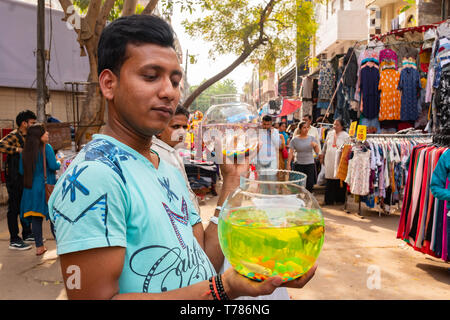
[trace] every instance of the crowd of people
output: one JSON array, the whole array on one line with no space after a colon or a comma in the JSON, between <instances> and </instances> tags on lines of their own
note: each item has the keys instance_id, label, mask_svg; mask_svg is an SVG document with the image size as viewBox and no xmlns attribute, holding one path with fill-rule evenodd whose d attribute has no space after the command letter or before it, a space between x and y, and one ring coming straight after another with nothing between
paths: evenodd
<instances>
[{"instance_id":1,"label":"crowd of people","mask_svg":"<svg viewBox=\"0 0 450 320\"><path fill-rule=\"evenodd\" d=\"M349 136L345 129L346 124L339 118L334 121L332 128L327 127L324 135L324 139L321 138L318 128L319 124L324 119L318 119L314 127L312 124L312 117L309 115L305 115L300 122L292 123L288 125L286 121L276 122L271 116L267 115L262 118L262 126L265 130L270 127L270 123L272 123L272 132L270 136L277 137L270 142L278 146L278 150L277 157L272 157L272 162L267 164L268 161L262 161L267 154L266 148L262 147L258 156L256 169L264 169L268 168L283 170L291 170L300 172L306 175L306 189L312 193L315 185L325 185L325 197L322 206L345 203L346 187L346 183L334 178L334 164L336 160L336 152L344 143ZM262 139L262 144L268 144ZM320 174L324 179L319 179Z\"/></svg>"},{"instance_id":2,"label":"crowd of people","mask_svg":"<svg viewBox=\"0 0 450 320\"><path fill-rule=\"evenodd\" d=\"M9 249L22 251L32 249L31 243L35 242L36 250L36 255L43 255L46 251L42 230L43 219L49 220L49 212L45 197L45 184L54 185L56 181L56 172L59 168L63 159L56 157L53 149L49 143L49 134L44 124L36 123L37 118L34 112L25 109L16 116L16 123L18 128L12 131L0 141L0 152L7 154L6 167L6 183L8 194L8 201L7 222L10 235L10 242ZM19 236L19 220L22 227L22 237Z\"/></svg>"}]
</instances>

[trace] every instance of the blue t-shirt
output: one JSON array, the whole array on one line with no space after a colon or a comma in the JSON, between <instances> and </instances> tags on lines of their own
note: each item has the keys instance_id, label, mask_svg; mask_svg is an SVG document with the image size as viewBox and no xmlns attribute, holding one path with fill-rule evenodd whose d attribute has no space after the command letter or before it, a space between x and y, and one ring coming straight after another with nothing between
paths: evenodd
<instances>
[{"instance_id":1,"label":"blue t-shirt","mask_svg":"<svg viewBox=\"0 0 450 320\"><path fill-rule=\"evenodd\" d=\"M184 287L207 279L215 274L214 267L194 236L192 226L202 221L192 204L184 180L179 170L160 159L158 170L153 166L151 162L133 149L111 137L103 135L94 135L93 140L83 148L58 181L48 204L51 218L55 226L58 255L95 248L118 246L126 248L124 265L119 281L119 293L142 292L158 293Z\"/></svg>"}]
</instances>

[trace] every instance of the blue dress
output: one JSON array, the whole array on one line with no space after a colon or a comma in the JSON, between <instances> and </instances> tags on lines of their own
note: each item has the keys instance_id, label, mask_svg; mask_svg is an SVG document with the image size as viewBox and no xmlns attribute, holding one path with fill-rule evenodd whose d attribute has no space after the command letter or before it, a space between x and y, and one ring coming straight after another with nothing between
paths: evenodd
<instances>
[{"instance_id":1,"label":"blue dress","mask_svg":"<svg viewBox=\"0 0 450 320\"><path fill-rule=\"evenodd\" d=\"M415 121L419 117L418 104L419 93L421 88L420 79L420 75L417 69L411 68L404 68L401 72L398 88L402 92L401 101L401 121Z\"/></svg>"},{"instance_id":2,"label":"blue dress","mask_svg":"<svg viewBox=\"0 0 450 320\"><path fill-rule=\"evenodd\" d=\"M380 102L380 98L379 83L380 77L379 68L366 66L361 69L360 91L362 92L363 96L363 109L362 113L366 119L378 119L379 114Z\"/></svg>"},{"instance_id":3,"label":"blue dress","mask_svg":"<svg viewBox=\"0 0 450 320\"><path fill-rule=\"evenodd\" d=\"M40 151L34 172L33 177L32 189L24 187L22 197L20 211L20 217L26 221L26 218L33 216L45 217L48 221L49 216L48 209L45 197L45 183L43 163L43 156ZM48 144L46 144L45 149L46 154L47 184L56 184L56 178L55 173L60 167L60 163L56 161L55 154L52 147ZM22 154L20 154L19 173L23 176L24 172Z\"/></svg>"}]
</instances>

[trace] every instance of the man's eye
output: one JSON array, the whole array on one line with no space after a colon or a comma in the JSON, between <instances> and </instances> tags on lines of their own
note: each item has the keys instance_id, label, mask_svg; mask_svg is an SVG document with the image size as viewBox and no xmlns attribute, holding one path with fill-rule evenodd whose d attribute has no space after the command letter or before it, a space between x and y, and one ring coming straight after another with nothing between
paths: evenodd
<instances>
[{"instance_id":1,"label":"man's eye","mask_svg":"<svg viewBox=\"0 0 450 320\"><path fill-rule=\"evenodd\" d=\"M172 81L172 83L173 87L177 88L178 87L180 83L175 81Z\"/></svg>"},{"instance_id":2,"label":"man's eye","mask_svg":"<svg viewBox=\"0 0 450 320\"><path fill-rule=\"evenodd\" d=\"M154 75L144 75L144 78L147 80L153 81L154 80L158 77Z\"/></svg>"}]
</instances>

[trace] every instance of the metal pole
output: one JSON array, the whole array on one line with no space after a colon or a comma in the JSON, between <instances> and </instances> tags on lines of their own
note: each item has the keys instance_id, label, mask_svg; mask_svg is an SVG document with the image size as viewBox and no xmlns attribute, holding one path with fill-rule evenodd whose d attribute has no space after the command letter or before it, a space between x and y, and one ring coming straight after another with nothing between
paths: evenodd
<instances>
[{"instance_id":1,"label":"metal pole","mask_svg":"<svg viewBox=\"0 0 450 320\"><path fill-rule=\"evenodd\" d=\"M42 123L46 122L45 121L45 113L46 95L45 72L45 0L38 0L37 13L37 42L36 59L37 81L37 120Z\"/></svg>"}]
</instances>

